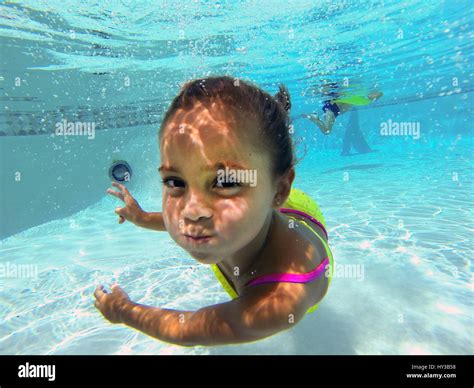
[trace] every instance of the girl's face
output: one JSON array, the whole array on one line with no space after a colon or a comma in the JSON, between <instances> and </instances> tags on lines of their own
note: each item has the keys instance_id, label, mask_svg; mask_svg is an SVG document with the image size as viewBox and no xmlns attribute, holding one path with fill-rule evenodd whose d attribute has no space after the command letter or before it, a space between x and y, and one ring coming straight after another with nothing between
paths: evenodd
<instances>
[{"instance_id":1,"label":"girl's face","mask_svg":"<svg viewBox=\"0 0 474 388\"><path fill-rule=\"evenodd\" d=\"M271 169L269 153L257 148L256 127L250 120L239 121L221 104L214 102L210 108L198 103L188 111L179 110L171 117L163 131L160 144L161 165L159 169L163 182L163 218L167 230L175 241L201 263L208 264L215 264L243 249L258 235L272 210L272 203L275 193L270 174Z\"/></svg>"}]
</instances>

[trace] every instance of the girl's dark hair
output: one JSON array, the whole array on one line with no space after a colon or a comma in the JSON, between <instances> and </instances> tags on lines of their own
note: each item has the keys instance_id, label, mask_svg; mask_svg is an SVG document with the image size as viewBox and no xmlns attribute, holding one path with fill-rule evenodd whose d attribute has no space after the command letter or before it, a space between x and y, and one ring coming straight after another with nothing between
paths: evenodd
<instances>
[{"instance_id":1,"label":"girl's dark hair","mask_svg":"<svg viewBox=\"0 0 474 388\"><path fill-rule=\"evenodd\" d=\"M272 157L274 176L281 176L296 164L293 145L290 133L290 125L289 112L291 108L290 94L284 85L279 85L279 91L274 97L256 86L244 81L226 76L192 80L184 84L179 93L174 99L165 115L161 125L159 134L160 140L164 128L177 110L182 109L186 110L192 108L197 101L207 105L216 101L220 101L243 117L250 117L255 120L262 144L267 147Z\"/></svg>"}]
</instances>

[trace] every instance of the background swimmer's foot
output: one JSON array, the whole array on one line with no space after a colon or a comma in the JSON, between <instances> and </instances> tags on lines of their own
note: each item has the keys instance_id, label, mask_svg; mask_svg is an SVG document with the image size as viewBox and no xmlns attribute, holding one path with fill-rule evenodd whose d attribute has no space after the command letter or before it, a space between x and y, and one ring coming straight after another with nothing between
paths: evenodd
<instances>
[{"instance_id":1,"label":"background swimmer's foot","mask_svg":"<svg viewBox=\"0 0 474 388\"><path fill-rule=\"evenodd\" d=\"M383 96L383 92L378 91L374 91L370 93L369 92L368 97L369 99L374 101L382 97Z\"/></svg>"},{"instance_id":2,"label":"background swimmer's foot","mask_svg":"<svg viewBox=\"0 0 474 388\"><path fill-rule=\"evenodd\" d=\"M320 127L320 131L321 129L322 134L327 135L328 135L332 132L322 127Z\"/></svg>"}]
</instances>

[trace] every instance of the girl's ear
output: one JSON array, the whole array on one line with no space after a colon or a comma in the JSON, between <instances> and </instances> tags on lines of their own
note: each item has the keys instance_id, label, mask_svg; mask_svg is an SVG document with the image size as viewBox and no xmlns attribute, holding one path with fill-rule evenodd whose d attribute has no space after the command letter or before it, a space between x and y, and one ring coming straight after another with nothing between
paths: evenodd
<instances>
[{"instance_id":1,"label":"girl's ear","mask_svg":"<svg viewBox=\"0 0 474 388\"><path fill-rule=\"evenodd\" d=\"M291 189L295 176L295 171L292 166L288 171L279 178L277 183L276 192L273 203L273 207L281 207L286 201L290 193Z\"/></svg>"}]
</instances>

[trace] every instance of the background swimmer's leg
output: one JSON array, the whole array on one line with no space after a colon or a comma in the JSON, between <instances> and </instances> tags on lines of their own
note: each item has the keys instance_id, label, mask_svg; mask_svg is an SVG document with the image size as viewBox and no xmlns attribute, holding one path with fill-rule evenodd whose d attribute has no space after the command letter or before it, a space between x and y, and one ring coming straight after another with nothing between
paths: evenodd
<instances>
[{"instance_id":1,"label":"background swimmer's leg","mask_svg":"<svg viewBox=\"0 0 474 388\"><path fill-rule=\"evenodd\" d=\"M325 131L323 131L323 134L329 134L332 130L336 118L333 112L329 110L327 110L325 116L325 123L324 121L325 127Z\"/></svg>"},{"instance_id":2,"label":"background swimmer's leg","mask_svg":"<svg viewBox=\"0 0 474 388\"><path fill-rule=\"evenodd\" d=\"M330 110L326 110L325 113L324 118L324 122L317 117L318 116L313 116L311 119L320 129L323 134L326 135L330 134L335 121L335 117L334 113Z\"/></svg>"},{"instance_id":3,"label":"background swimmer's leg","mask_svg":"<svg viewBox=\"0 0 474 388\"><path fill-rule=\"evenodd\" d=\"M304 114L301 116L304 117L310 120L317 125L322 133L326 135L330 133L334 124L335 118L334 113L328 110L325 114L324 121L324 123L316 114L312 114L308 115Z\"/></svg>"},{"instance_id":4,"label":"background swimmer's leg","mask_svg":"<svg viewBox=\"0 0 474 388\"><path fill-rule=\"evenodd\" d=\"M342 148L341 155L344 156L350 155L351 145L359 153L365 153L372 152L372 150L368 144L360 128L359 121L358 110L353 108L351 114L344 137L343 142Z\"/></svg>"}]
</instances>

